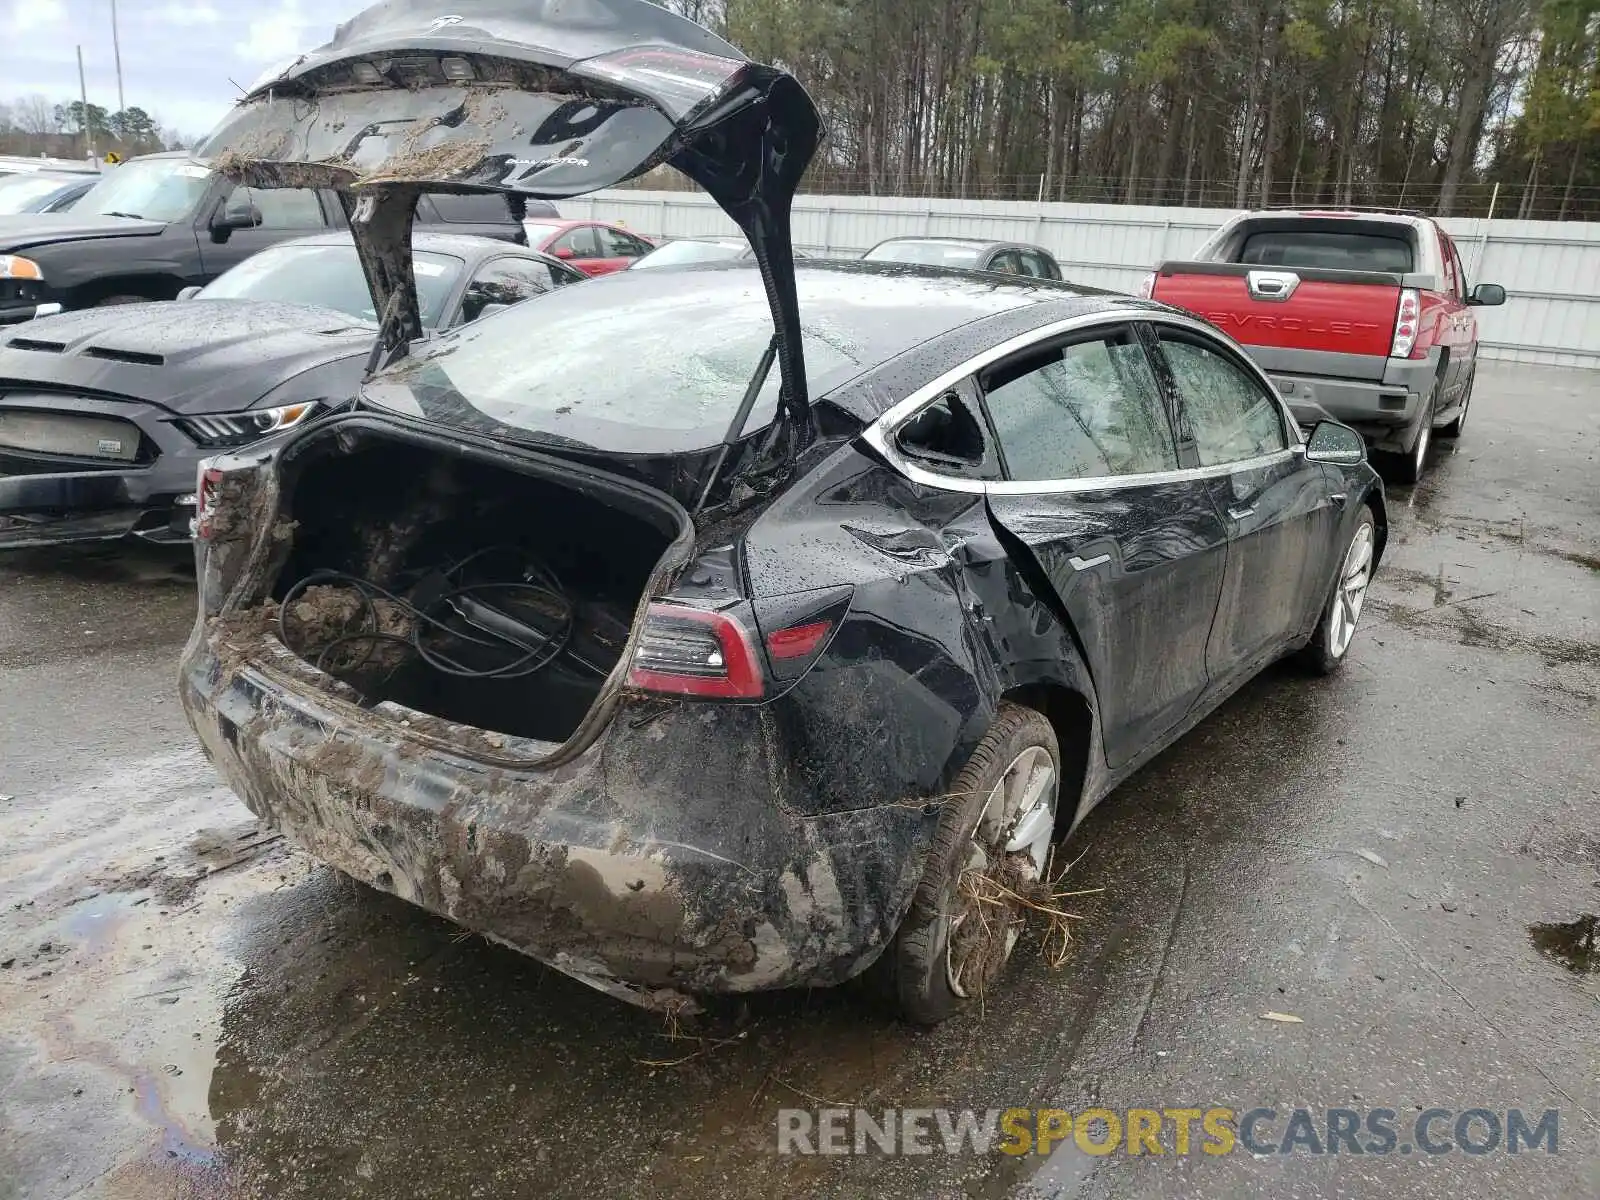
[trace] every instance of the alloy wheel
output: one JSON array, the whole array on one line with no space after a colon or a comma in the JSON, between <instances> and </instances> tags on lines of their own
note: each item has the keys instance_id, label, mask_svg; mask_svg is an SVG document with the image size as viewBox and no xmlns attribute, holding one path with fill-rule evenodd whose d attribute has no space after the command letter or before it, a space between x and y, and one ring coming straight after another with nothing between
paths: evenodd
<instances>
[{"instance_id":1,"label":"alloy wheel","mask_svg":"<svg viewBox=\"0 0 1600 1200\"><path fill-rule=\"evenodd\" d=\"M945 945L946 973L951 991L962 998L985 986L1005 963L1021 931L1022 924L1016 903L995 902L1005 895L999 888L1012 890L1038 882L1045 874L1054 829L1059 780L1051 753L1042 746L1029 746L1013 760L990 793L974 829L949 916ZM979 887L967 886L978 879L992 881ZM959 936L964 926L969 936Z\"/></svg>"},{"instance_id":2,"label":"alloy wheel","mask_svg":"<svg viewBox=\"0 0 1600 1200\"><path fill-rule=\"evenodd\" d=\"M1333 596L1328 629L1329 651L1334 658L1342 657L1352 641L1371 577L1374 545L1373 526L1364 521L1359 527L1349 546Z\"/></svg>"}]
</instances>

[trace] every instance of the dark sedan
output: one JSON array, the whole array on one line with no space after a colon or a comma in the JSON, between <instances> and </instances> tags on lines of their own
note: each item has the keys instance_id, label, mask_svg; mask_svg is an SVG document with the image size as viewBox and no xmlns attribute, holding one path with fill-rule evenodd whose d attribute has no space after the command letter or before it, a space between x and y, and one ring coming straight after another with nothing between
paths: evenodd
<instances>
[{"instance_id":1,"label":"dark sedan","mask_svg":"<svg viewBox=\"0 0 1600 1200\"><path fill-rule=\"evenodd\" d=\"M717 197L760 261L623 273L545 295L418 346L391 336L355 407L207 464L199 496L199 618L181 667L181 700L206 752L252 812L320 859L620 997L673 1013L698 994L834 984L870 970L917 1022L980 1006L997 985L1029 905L1049 906L1051 849L1101 798L1273 660L1294 653L1322 672L1344 662L1386 534L1383 490L1354 431L1327 421L1306 442L1270 382L1226 335L1164 305L1045 281L914 266L793 261L788 213L821 129L819 112L793 78L645 0L597 0L598 10L457 0L464 32L451 41L402 4L371 7L239 103L202 149L213 155L267 143L303 177L348 173L349 122L366 120L362 164L378 179L357 230L378 308L412 315L423 303L400 270L410 195L446 172L457 186L518 187L540 196L607 188L667 161ZM480 73L538 81L464 110L452 80ZM372 60L406 63L408 87L350 85ZM528 161L530 128L562 153ZM271 180L278 164L247 159L247 175Z\"/></svg>"},{"instance_id":2,"label":"dark sedan","mask_svg":"<svg viewBox=\"0 0 1600 1200\"><path fill-rule=\"evenodd\" d=\"M331 233L271 246L176 302L121 305L36 319L0 338L0 548L135 536L158 542L188 538L198 460L219 449L241 446L346 400L357 388L377 330L376 315L350 233ZM492 238L416 232L413 260L424 330L449 328L584 276L553 258Z\"/></svg>"},{"instance_id":3,"label":"dark sedan","mask_svg":"<svg viewBox=\"0 0 1600 1200\"><path fill-rule=\"evenodd\" d=\"M867 251L863 257L865 261L914 264L1022 275L1060 281L1063 277L1059 264L1048 251L1035 245L955 237L897 237L882 241Z\"/></svg>"}]
</instances>

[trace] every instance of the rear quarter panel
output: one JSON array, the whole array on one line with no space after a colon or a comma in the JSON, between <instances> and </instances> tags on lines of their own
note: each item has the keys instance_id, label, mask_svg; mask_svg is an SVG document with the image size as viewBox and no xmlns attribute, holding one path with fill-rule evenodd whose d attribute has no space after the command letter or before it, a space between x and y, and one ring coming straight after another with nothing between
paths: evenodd
<instances>
[{"instance_id":1,"label":"rear quarter panel","mask_svg":"<svg viewBox=\"0 0 1600 1200\"><path fill-rule=\"evenodd\" d=\"M1087 682L1074 647L1048 607L1040 604L996 541L981 494L949 492L914 485L852 445L846 445L777 500L748 530L741 553L749 593L764 597L849 584L854 590L850 611L816 665L768 708L768 719L803 787L782 789L795 802L811 803L826 811L940 797L991 725L1002 696L1015 687L1043 682L1082 690Z\"/></svg>"}]
</instances>

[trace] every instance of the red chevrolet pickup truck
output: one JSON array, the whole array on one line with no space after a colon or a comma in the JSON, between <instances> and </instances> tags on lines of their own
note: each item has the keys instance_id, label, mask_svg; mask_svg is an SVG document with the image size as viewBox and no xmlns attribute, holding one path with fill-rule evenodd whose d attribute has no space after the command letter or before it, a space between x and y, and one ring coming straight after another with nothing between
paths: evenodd
<instances>
[{"instance_id":1,"label":"red chevrolet pickup truck","mask_svg":"<svg viewBox=\"0 0 1600 1200\"><path fill-rule=\"evenodd\" d=\"M1330 416L1360 431L1395 481L1413 483L1422 475L1433 430L1446 437L1459 436L1471 397L1478 338L1474 306L1504 303L1504 288L1488 283L1469 288L1458 251L1446 231L1428 217L1376 212L1267 210L1242 214L1221 227L1189 261L1163 263L1146 282L1145 294L1201 316L1240 342L1278 386L1290 408L1305 425Z\"/></svg>"}]
</instances>

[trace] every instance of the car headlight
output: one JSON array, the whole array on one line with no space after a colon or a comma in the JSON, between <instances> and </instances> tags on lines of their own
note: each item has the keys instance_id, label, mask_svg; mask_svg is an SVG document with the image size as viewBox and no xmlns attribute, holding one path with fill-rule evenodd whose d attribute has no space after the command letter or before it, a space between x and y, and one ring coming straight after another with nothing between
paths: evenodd
<instances>
[{"instance_id":1,"label":"car headlight","mask_svg":"<svg viewBox=\"0 0 1600 1200\"><path fill-rule=\"evenodd\" d=\"M301 423L322 407L320 402L313 400L283 406L255 409L238 413L185 417L176 422L199 445L209 448L224 448L244 445L267 435L291 428Z\"/></svg>"},{"instance_id":2,"label":"car headlight","mask_svg":"<svg viewBox=\"0 0 1600 1200\"><path fill-rule=\"evenodd\" d=\"M42 281L44 277L42 270L37 263L30 259L18 255L0 254L0 278L6 279Z\"/></svg>"}]
</instances>

